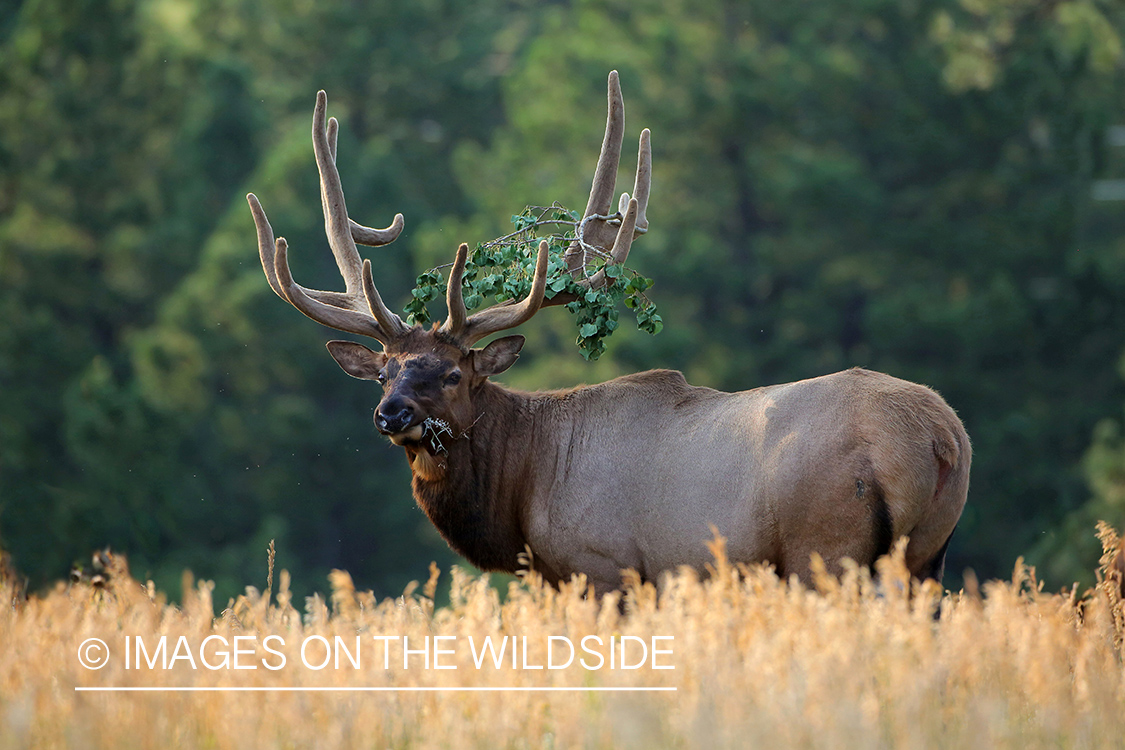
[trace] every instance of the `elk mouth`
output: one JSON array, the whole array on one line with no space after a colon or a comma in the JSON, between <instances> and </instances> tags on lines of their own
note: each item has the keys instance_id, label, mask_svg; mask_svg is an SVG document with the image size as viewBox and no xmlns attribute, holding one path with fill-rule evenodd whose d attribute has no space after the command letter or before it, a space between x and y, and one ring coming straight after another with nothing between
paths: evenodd
<instances>
[{"instance_id":1,"label":"elk mouth","mask_svg":"<svg viewBox=\"0 0 1125 750\"><path fill-rule=\"evenodd\" d=\"M418 423L402 431L394 433L384 433L394 444L399 446L414 445L421 443L426 431L423 423Z\"/></svg>"},{"instance_id":2,"label":"elk mouth","mask_svg":"<svg viewBox=\"0 0 1125 750\"><path fill-rule=\"evenodd\" d=\"M448 445L455 436L448 422L439 418L428 417L423 421L397 433L386 433L390 440L396 445L418 449L423 449L432 455L446 455L448 451Z\"/></svg>"}]
</instances>

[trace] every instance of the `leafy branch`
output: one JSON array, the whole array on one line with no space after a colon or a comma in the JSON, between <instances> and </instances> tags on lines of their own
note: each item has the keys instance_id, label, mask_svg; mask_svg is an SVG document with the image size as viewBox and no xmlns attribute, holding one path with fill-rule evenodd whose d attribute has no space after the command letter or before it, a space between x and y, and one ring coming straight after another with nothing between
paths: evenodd
<instances>
[{"instance_id":1,"label":"leafy branch","mask_svg":"<svg viewBox=\"0 0 1125 750\"><path fill-rule=\"evenodd\" d=\"M531 290L539 241L546 239L549 245L549 263L545 295L548 300L567 292L576 298L562 306L574 316L578 334L576 342L584 358L595 361L605 350L604 339L618 328L618 305L623 304L634 312L639 328L651 334L659 333L663 326L657 307L645 294L654 281L621 264L613 264L607 252L584 241L585 224L594 219L620 222L621 215L580 217L578 213L556 203L551 206L529 206L512 218L514 232L478 245L467 262L463 278L463 295L466 308L470 311L481 307L489 298L497 303L525 297ZM418 276L411 300L404 309L409 323L425 325L431 321L426 304L444 294L445 284L442 271L452 263L430 269ZM580 279L576 280L569 271L563 254L574 245L582 250L585 258ZM579 283L604 270L605 283L596 290Z\"/></svg>"}]
</instances>

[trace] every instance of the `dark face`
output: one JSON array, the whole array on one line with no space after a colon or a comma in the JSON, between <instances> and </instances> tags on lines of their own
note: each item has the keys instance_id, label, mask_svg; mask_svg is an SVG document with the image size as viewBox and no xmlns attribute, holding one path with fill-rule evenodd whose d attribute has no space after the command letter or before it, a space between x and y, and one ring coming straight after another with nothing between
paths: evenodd
<instances>
[{"instance_id":1,"label":"dark face","mask_svg":"<svg viewBox=\"0 0 1125 750\"><path fill-rule=\"evenodd\" d=\"M374 414L375 427L397 445L423 445L433 452L443 450L443 438L451 439L464 433L475 421L471 397L488 376L504 371L514 362L524 341L523 336L511 336L494 341L482 349L465 352L429 332L415 329L403 340L394 342L382 352L375 352L357 343L345 341L328 342L330 353L347 373L358 378L378 381L383 387L383 396Z\"/></svg>"}]
</instances>

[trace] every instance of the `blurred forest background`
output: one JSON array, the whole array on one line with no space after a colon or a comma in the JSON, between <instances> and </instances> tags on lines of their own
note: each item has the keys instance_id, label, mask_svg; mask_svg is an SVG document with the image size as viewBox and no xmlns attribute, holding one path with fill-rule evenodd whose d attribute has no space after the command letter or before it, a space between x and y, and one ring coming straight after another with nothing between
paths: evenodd
<instances>
[{"instance_id":1,"label":"blurred forest background","mask_svg":"<svg viewBox=\"0 0 1125 750\"><path fill-rule=\"evenodd\" d=\"M457 244L496 238L526 204L583 206L604 126L606 73L620 70L630 145L644 125L653 129L652 230L635 244L630 264L653 279L666 329L656 338L621 327L598 362L583 361L566 312L552 309L528 324L525 357L502 379L526 389L566 386L655 366L680 368L693 383L735 390L865 366L936 387L962 416L976 447L969 503L952 547L946 584L959 585L962 568L1000 577L1024 554L1053 588L1090 580L1098 555L1094 520L1125 524L1125 334L1125 190L1112 180L1125 177L1125 3L1093 0L841 0L830 3L716 0L447 1L237 0L0 0L0 543L35 586L66 575L70 565L104 544L128 554L134 572L175 593L183 568L217 581L220 600L264 579L265 547L272 537L299 593L322 587L329 568L348 568L360 586L387 596L452 556L411 500L406 462L371 426L379 389L344 376L323 349L330 333L275 297L261 273L246 192L258 193L278 233L289 238L295 276L309 287L341 287L323 232L309 129L315 92L322 87L341 126L339 162L350 212L361 223L382 227L401 211L408 224L397 244L369 251L383 295L401 309L419 272L451 259Z\"/></svg>"}]
</instances>

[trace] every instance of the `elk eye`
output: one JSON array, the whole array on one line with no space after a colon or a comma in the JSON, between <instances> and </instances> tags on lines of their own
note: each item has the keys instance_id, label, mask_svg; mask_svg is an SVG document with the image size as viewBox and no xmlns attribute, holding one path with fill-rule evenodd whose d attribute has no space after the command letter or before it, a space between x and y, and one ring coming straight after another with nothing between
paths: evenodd
<instances>
[{"instance_id":1,"label":"elk eye","mask_svg":"<svg viewBox=\"0 0 1125 750\"><path fill-rule=\"evenodd\" d=\"M376 379L380 385L385 385L387 381L386 376L384 372L379 372Z\"/></svg>"},{"instance_id":2,"label":"elk eye","mask_svg":"<svg viewBox=\"0 0 1125 750\"><path fill-rule=\"evenodd\" d=\"M461 380L462 376L460 371L454 371L446 378L445 383L448 386L456 386Z\"/></svg>"}]
</instances>

